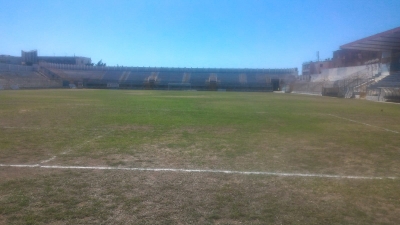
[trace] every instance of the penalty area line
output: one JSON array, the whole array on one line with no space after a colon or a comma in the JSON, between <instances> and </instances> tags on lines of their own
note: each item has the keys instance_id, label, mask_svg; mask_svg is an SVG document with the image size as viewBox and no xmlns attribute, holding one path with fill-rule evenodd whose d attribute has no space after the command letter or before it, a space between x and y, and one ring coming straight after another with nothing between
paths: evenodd
<instances>
[{"instance_id":1,"label":"penalty area line","mask_svg":"<svg viewBox=\"0 0 400 225\"><path fill-rule=\"evenodd\" d=\"M132 171L139 171L162 172L171 172L194 173L218 173L229 174L252 175L280 176L283 177L305 177L328 178L351 179L398 179L398 177L387 177L365 176L352 176L340 175L318 174L296 173L267 172L257 171L243 171L221 170L199 169L185 169L163 168L142 168L120 167L98 166L72 166L50 165L46 165L34 164L30 165L16 164L0 164L0 167L38 168L49 169L66 169L89 170L109 170Z\"/></svg>"},{"instance_id":2,"label":"penalty area line","mask_svg":"<svg viewBox=\"0 0 400 225\"><path fill-rule=\"evenodd\" d=\"M368 126L374 127L380 129L382 129L386 131L395 133L400 134L400 132L388 129L381 127L377 127L379 126L372 125L365 123L361 122L346 118L337 116L336 115L328 114L327 115L331 116L345 120L346 120L357 123L362 124Z\"/></svg>"},{"instance_id":3,"label":"penalty area line","mask_svg":"<svg viewBox=\"0 0 400 225\"><path fill-rule=\"evenodd\" d=\"M49 159L41 161L40 164L46 163L51 161L55 159L57 157L55 156L54 156Z\"/></svg>"}]
</instances>

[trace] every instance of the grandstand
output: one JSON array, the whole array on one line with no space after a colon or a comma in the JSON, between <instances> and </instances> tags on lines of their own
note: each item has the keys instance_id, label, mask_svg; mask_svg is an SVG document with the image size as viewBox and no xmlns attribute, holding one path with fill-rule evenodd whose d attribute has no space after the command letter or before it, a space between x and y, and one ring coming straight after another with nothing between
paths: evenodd
<instances>
[{"instance_id":1,"label":"grandstand","mask_svg":"<svg viewBox=\"0 0 400 225\"><path fill-rule=\"evenodd\" d=\"M298 74L297 68L281 69L245 69L223 68L179 68L157 67L125 67L95 66L91 63L91 59L86 57L78 57L38 56L36 50L31 51L21 51L21 57L1 55L0 60L0 73L29 71L29 79L34 79L38 80L35 85L22 84L23 80L17 82L21 88L35 87L40 88L41 86L39 80L46 80L43 84L43 88L49 87L47 80L61 85L60 87L99 88L140 89L169 90L216 90L239 91L278 91L282 90L284 86L295 80ZM8 83L12 83L10 79L17 79L7 76L8 81L3 81L2 89L7 89L11 87ZM40 75L35 77L35 73Z\"/></svg>"},{"instance_id":2,"label":"grandstand","mask_svg":"<svg viewBox=\"0 0 400 225\"><path fill-rule=\"evenodd\" d=\"M211 90L224 89L230 91L269 91L280 90L282 85L288 83L296 78L297 74L297 69L234 69L210 68L171 68L149 67L102 67L54 64L50 63L39 63L41 67L45 68L54 73L61 79L66 80L70 83L82 84L84 88L109 88L111 83L117 84L118 88L127 89L157 89L155 90L181 89L206 90ZM115 84L110 86L115 88Z\"/></svg>"},{"instance_id":3,"label":"grandstand","mask_svg":"<svg viewBox=\"0 0 400 225\"><path fill-rule=\"evenodd\" d=\"M26 89L49 88L58 88L62 87L62 82L59 80L52 80L45 77L38 72L28 71L24 71L22 72L0 72L0 89Z\"/></svg>"},{"instance_id":4,"label":"grandstand","mask_svg":"<svg viewBox=\"0 0 400 225\"><path fill-rule=\"evenodd\" d=\"M386 31L340 46L340 50L335 51L331 60L304 63L301 77L292 86L294 93L299 93L325 95L349 98L363 98L376 101L391 101L400 102L400 92L398 91L400 87L400 26L391 30Z\"/></svg>"}]
</instances>

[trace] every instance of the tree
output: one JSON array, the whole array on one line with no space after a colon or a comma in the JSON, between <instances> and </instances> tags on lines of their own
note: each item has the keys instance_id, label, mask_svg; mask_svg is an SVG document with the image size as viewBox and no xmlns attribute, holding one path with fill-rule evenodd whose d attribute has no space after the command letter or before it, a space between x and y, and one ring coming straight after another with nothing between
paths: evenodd
<instances>
[{"instance_id":1,"label":"tree","mask_svg":"<svg viewBox=\"0 0 400 225\"><path fill-rule=\"evenodd\" d=\"M106 66L106 63L103 63L101 59L96 65L97 66Z\"/></svg>"}]
</instances>

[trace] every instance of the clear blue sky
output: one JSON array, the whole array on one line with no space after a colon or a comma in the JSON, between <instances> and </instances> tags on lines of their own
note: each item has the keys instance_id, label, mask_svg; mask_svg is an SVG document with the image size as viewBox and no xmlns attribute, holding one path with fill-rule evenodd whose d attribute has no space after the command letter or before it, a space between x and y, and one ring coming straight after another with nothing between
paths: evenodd
<instances>
[{"instance_id":1,"label":"clear blue sky","mask_svg":"<svg viewBox=\"0 0 400 225\"><path fill-rule=\"evenodd\" d=\"M87 0L74 1L70 0L62 1L51 0L23 1L0 0L0 54L19 56L21 50L38 50L40 56L90 56L94 62L101 60L109 65L175 67L216 67L239 68L300 68L303 62L316 59L316 51L320 51L320 58L324 59L332 56L332 52L338 49L340 45L380 32L400 26L400 0L284 0L269 1L257 0L166 0L91 1Z\"/></svg>"}]
</instances>

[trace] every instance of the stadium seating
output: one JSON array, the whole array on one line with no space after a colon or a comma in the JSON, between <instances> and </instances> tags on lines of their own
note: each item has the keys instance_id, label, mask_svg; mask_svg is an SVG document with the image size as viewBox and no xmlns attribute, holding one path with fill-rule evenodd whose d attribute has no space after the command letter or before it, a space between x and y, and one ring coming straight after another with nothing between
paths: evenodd
<instances>
[{"instance_id":1,"label":"stadium seating","mask_svg":"<svg viewBox=\"0 0 400 225\"><path fill-rule=\"evenodd\" d=\"M112 82L116 82L120 81L120 80L124 74L125 71L118 70L114 71L112 70L108 70L110 71L106 71L102 79L104 81Z\"/></svg>"},{"instance_id":2,"label":"stadium seating","mask_svg":"<svg viewBox=\"0 0 400 225\"><path fill-rule=\"evenodd\" d=\"M149 76L151 75L151 72L134 72L132 71L126 79L125 82L133 83L138 84L138 83L143 84L144 80Z\"/></svg>"},{"instance_id":3,"label":"stadium seating","mask_svg":"<svg viewBox=\"0 0 400 225\"><path fill-rule=\"evenodd\" d=\"M30 71L22 71L16 72L4 71L0 73L0 83L1 89L18 89L41 88L55 88L62 87L62 80L52 80L45 77L38 72Z\"/></svg>"},{"instance_id":4,"label":"stadium seating","mask_svg":"<svg viewBox=\"0 0 400 225\"><path fill-rule=\"evenodd\" d=\"M205 88L206 84L206 80L209 78L210 74L208 73L192 73L191 76L190 82L192 85L192 87L203 88Z\"/></svg>"},{"instance_id":5,"label":"stadium seating","mask_svg":"<svg viewBox=\"0 0 400 225\"><path fill-rule=\"evenodd\" d=\"M105 75L105 71L88 71L70 70L63 70L63 72L60 77L67 80L82 79L99 80L103 79L104 75Z\"/></svg>"},{"instance_id":6,"label":"stadium seating","mask_svg":"<svg viewBox=\"0 0 400 225\"><path fill-rule=\"evenodd\" d=\"M385 77L379 81L375 84L371 86L371 88L382 87L400 87L400 71L393 73Z\"/></svg>"},{"instance_id":7,"label":"stadium seating","mask_svg":"<svg viewBox=\"0 0 400 225\"><path fill-rule=\"evenodd\" d=\"M312 82L302 81L298 81L294 83L292 88L292 92L295 93L307 94L320 95L322 94L322 90L324 83L325 82Z\"/></svg>"},{"instance_id":8,"label":"stadium seating","mask_svg":"<svg viewBox=\"0 0 400 225\"><path fill-rule=\"evenodd\" d=\"M238 74L226 73L222 73L218 74L217 78L219 82L219 86L222 88L226 89L233 88L239 85L240 85L239 80L239 76Z\"/></svg>"},{"instance_id":9,"label":"stadium seating","mask_svg":"<svg viewBox=\"0 0 400 225\"><path fill-rule=\"evenodd\" d=\"M287 75L292 76L297 71L293 69L237 69L215 68L167 68L145 67L82 67L71 65L66 66L59 64L40 64L44 67L59 77L68 81L82 81L84 86L92 88L103 88L112 87L140 89L142 88L149 89L168 89L170 85L178 86L183 83L185 88L189 87L193 89L202 90L218 89L256 91L272 91L271 79L268 74L272 75L276 77L282 75L282 79Z\"/></svg>"},{"instance_id":10,"label":"stadium seating","mask_svg":"<svg viewBox=\"0 0 400 225\"><path fill-rule=\"evenodd\" d=\"M167 87L169 83L182 83L183 75L183 73L175 72L159 72L157 82L158 80L157 85L161 87Z\"/></svg>"}]
</instances>

